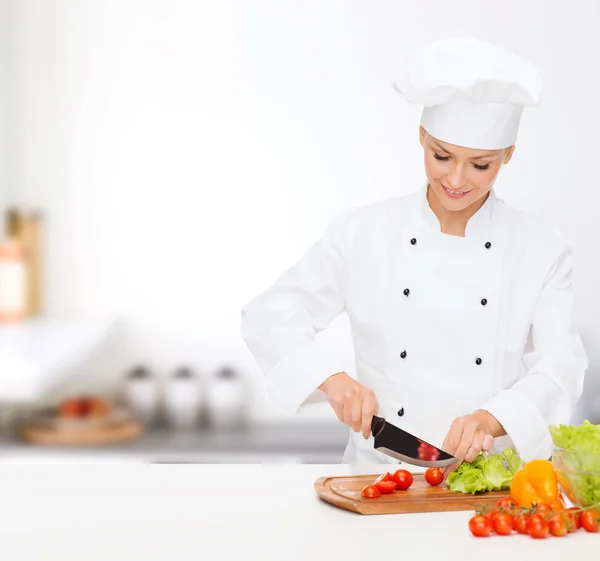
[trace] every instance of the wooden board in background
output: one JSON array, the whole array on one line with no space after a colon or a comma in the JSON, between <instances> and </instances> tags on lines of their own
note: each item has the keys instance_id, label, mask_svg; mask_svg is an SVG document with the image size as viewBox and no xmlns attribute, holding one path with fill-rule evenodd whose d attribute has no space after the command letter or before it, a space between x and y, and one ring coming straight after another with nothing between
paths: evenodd
<instances>
[{"instance_id":1,"label":"wooden board in background","mask_svg":"<svg viewBox=\"0 0 600 561\"><path fill-rule=\"evenodd\" d=\"M123 418L108 421L104 423L97 422L91 423L83 422L79 425L73 422L67 423L56 422L58 423L38 422L24 423L19 429L18 433L20 438L25 441L34 444L62 446L91 446L113 444L135 440L143 431L143 425L135 418Z\"/></svg>"},{"instance_id":2,"label":"wooden board in background","mask_svg":"<svg viewBox=\"0 0 600 561\"><path fill-rule=\"evenodd\" d=\"M486 506L493 508L499 499L510 496L510 491L488 492L474 495L455 492L447 489L444 483L435 487L429 485L425 480L423 474L415 474L413 483L408 491L398 491L375 498L361 498L361 492L364 487L373 483L381 473L371 475L358 475L322 477L315 481L314 488L321 499L337 507L362 514L380 514L461 511L473 510Z\"/></svg>"}]
</instances>

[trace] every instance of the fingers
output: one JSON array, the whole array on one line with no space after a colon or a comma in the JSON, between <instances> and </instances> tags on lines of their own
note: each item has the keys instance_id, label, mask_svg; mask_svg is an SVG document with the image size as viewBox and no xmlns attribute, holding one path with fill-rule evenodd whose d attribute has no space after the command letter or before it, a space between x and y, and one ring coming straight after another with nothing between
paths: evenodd
<instances>
[{"instance_id":1,"label":"fingers","mask_svg":"<svg viewBox=\"0 0 600 561\"><path fill-rule=\"evenodd\" d=\"M494 439L492 435L486 434L483 439L482 449L487 452L491 450L493 446L494 442Z\"/></svg>"},{"instance_id":2,"label":"fingers","mask_svg":"<svg viewBox=\"0 0 600 561\"><path fill-rule=\"evenodd\" d=\"M441 448L446 452L454 456L456 456L455 452L459 445L462 437L463 427L462 418L456 418L453 422ZM449 467L441 468L442 473L445 477L457 469L461 462L459 461Z\"/></svg>"},{"instance_id":3,"label":"fingers","mask_svg":"<svg viewBox=\"0 0 600 561\"><path fill-rule=\"evenodd\" d=\"M442 449L448 453L454 455L460 443L462 435L463 429L462 422L462 418L456 418L453 422L447 435L442 445Z\"/></svg>"},{"instance_id":4,"label":"fingers","mask_svg":"<svg viewBox=\"0 0 600 561\"><path fill-rule=\"evenodd\" d=\"M354 397L351 407L350 424L351 427L354 432L360 432L362 425L362 419L363 397L360 393Z\"/></svg>"},{"instance_id":5,"label":"fingers","mask_svg":"<svg viewBox=\"0 0 600 561\"><path fill-rule=\"evenodd\" d=\"M476 431L471 444L468 449L463 460L467 462L472 462L480 453L482 449L483 443L483 435L480 431Z\"/></svg>"},{"instance_id":6,"label":"fingers","mask_svg":"<svg viewBox=\"0 0 600 561\"><path fill-rule=\"evenodd\" d=\"M374 392L349 377L341 378L335 380L332 377L326 387L327 398L335 413L339 420L346 425L352 428L353 432L361 432L365 438L369 437L371 433L372 416L378 412L378 404Z\"/></svg>"},{"instance_id":7,"label":"fingers","mask_svg":"<svg viewBox=\"0 0 600 561\"><path fill-rule=\"evenodd\" d=\"M462 462L472 446L476 444L475 439L478 426L477 422L471 418L463 423L463 431L460 442L454 455L458 460ZM480 446L477 451L476 455L480 453Z\"/></svg>"},{"instance_id":8,"label":"fingers","mask_svg":"<svg viewBox=\"0 0 600 561\"><path fill-rule=\"evenodd\" d=\"M373 392L369 392L366 396L363 402L362 407L362 417L361 421L363 437L367 440L371 433L372 416L376 413L378 406Z\"/></svg>"}]
</instances>

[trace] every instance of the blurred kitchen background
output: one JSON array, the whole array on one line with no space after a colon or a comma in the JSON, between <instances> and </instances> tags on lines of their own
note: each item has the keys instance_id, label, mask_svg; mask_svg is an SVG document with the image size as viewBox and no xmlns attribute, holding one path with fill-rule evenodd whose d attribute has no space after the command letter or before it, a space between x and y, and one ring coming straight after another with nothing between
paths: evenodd
<instances>
[{"instance_id":1,"label":"blurred kitchen background","mask_svg":"<svg viewBox=\"0 0 600 561\"><path fill-rule=\"evenodd\" d=\"M556 225L575 246L579 322L591 362L584 393L574 419L600 422L600 316L597 217L598 204L595 123L600 123L600 107L596 99L599 2L571 1L568 8L543 1L507 0L489 11L472 0L391 0L374 3L341 1L45 0L0 0L0 407L0 461L265 462L335 463L341 461L348 433L325 404L293 417L263 397L262 376L239 334L240 308L300 257L321 234L331 217L346 208L418 190L423 180L422 155L417 135L419 108L406 106L390 87L409 50L434 38L473 34L518 52L538 65L546 86L543 104L525 115L516 155L497 183L499 196ZM337 348L344 360L352 356L348 324L342 316L319 336L320 343Z\"/></svg>"}]
</instances>

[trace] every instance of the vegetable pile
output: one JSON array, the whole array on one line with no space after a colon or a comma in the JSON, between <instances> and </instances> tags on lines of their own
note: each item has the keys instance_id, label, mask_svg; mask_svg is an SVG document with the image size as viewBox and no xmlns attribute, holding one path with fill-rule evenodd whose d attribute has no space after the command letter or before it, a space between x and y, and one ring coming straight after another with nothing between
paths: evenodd
<instances>
[{"instance_id":1,"label":"vegetable pile","mask_svg":"<svg viewBox=\"0 0 600 561\"><path fill-rule=\"evenodd\" d=\"M510 488L513 475L525 464L514 449L508 448L500 454L485 455L481 454L472 462L462 462L456 471L449 474L446 483L448 489L457 492L474 494L478 492L506 490Z\"/></svg>"},{"instance_id":2,"label":"vegetable pile","mask_svg":"<svg viewBox=\"0 0 600 561\"><path fill-rule=\"evenodd\" d=\"M412 473L406 470L400 469L392 474L387 472L378 477L372 485L367 485L362 489L361 496L365 498L375 498L379 497L383 494L389 494L395 491L405 491L410 488L414 480ZM425 473L425 479L430 486L438 486L443 480L443 474L439 468L428 468Z\"/></svg>"},{"instance_id":3,"label":"vegetable pile","mask_svg":"<svg viewBox=\"0 0 600 561\"><path fill-rule=\"evenodd\" d=\"M554 453L555 463L561 484L572 501L585 507L600 504L600 425L595 425L586 420L580 425L562 425L558 426L550 425L549 430L556 449Z\"/></svg>"},{"instance_id":4,"label":"vegetable pile","mask_svg":"<svg viewBox=\"0 0 600 561\"><path fill-rule=\"evenodd\" d=\"M596 509L583 509L575 507L567 509L553 510L547 503L542 503L529 507L521 507L511 498L504 498L497 502L497 506L494 510L484 509L478 510L474 516L469 520L469 528L474 537L486 537L493 533L503 536L516 532L538 539L544 539L549 535L559 537L563 536L570 532L575 532L582 528L587 532L594 533L598 532L598 526L600 519L600 515Z\"/></svg>"},{"instance_id":5,"label":"vegetable pile","mask_svg":"<svg viewBox=\"0 0 600 561\"><path fill-rule=\"evenodd\" d=\"M469 521L469 529L475 537L487 537L493 532L499 535L508 535L514 531L539 539L545 538L549 535L559 537L582 528L589 533L597 533L600 516L596 508L565 507L561 498L558 481L559 473L555 471L552 463L547 460L535 459L526 463L514 473L510 487L510 497L499 500L496 508L491 511L487 508L479 509Z\"/></svg>"}]
</instances>

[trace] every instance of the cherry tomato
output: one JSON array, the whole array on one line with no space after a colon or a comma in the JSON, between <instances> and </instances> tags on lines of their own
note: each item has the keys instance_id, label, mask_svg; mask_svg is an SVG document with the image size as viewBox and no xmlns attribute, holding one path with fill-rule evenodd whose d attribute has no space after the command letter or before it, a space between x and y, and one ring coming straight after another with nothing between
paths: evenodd
<instances>
[{"instance_id":1,"label":"cherry tomato","mask_svg":"<svg viewBox=\"0 0 600 561\"><path fill-rule=\"evenodd\" d=\"M511 498L507 497L501 499L497 502L497 506L501 508L511 509L516 507L517 505L515 501Z\"/></svg>"},{"instance_id":2,"label":"cherry tomato","mask_svg":"<svg viewBox=\"0 0 600 561\"><path fill-rule=\"evenodd\" d=\"M514 523L514 527L516 531L520 534L528 534L528 530L527 526L529 518L528 514L520 514L515 518Z\"/></svg>"},{"instance_id":3,"label":"cherry tomato","mask_svg":"<svg viewBox=\"0 0 600 561\"><path fill-rule=\"evenodd\" d=\"M413 482L413 475L409 471L405 470L398 470L392 475L392 479L396 484L396 488L399 490L405 490L409 489Z\"/></svg>"},{"instance_id":4,"label":"cherry tomato","mask_svg":"<svg viewBox=\"0 0 600 561\"><path fill-rule=\"evenodd\" d=\"M367 485L369 486L364 487L361 493L362 497L369 498L373 498L380 497L381 494L379 490L376 486L372 485Z\"/></svg>"},{"instance_id":5,"label":"cherry tomato","mask_svg":"<svg viewBox=\"0 0 600 561\"><path fill-rule=\"evenodd\" d=\"M581 522L580 518L581 512L579 508L575 507L572 507L564 511L568 521L568 531L573 532L580 528L581 528Z\"/></svg>"},{"instance_id":6,"label":"cherry tomato","mask_svg":"<svg viewBox=\"0 0 600 561\"><path fill-rule=\"evenodd\" d=\"M428 468L425 473L425 478L428 484L432 486L436 486L440 484L443 480L443 474L439 468Z\"/></svg>"},{"instance_id":7,"label":"cherry tomato","mask_svg":"<svg viewBox=\"0 0 600 561\"><path fill-rule=\"evenodd\" d=\"M393 481L382 481L378 483L377 482L376 486L382 494L388 494L393 492L396 488L396 483Z\"/></svg>"},{"instance_id":8,"label":"cherry tomato","mask_svg":"<svg viewBox=\"0 0 600 561\"><path fill-rule=\"evenodd\" d=\"M598 523L600 516L596 509L589 509L582 512L580 519L581 527L585 529L587 532L594 533L598 531Z\"/></svg>"},{"instance_id":9,"label":"cherry tomato","mask_svg":"<svg viewBox=\"0 0 600 561\"><path fill-rule=\"evenodd\" d=\"M567 532L567 523L566 516L557 513L552 516L548 522L549 531L552 535L557 537L564 536Z\"/></svg>"},{"instance_id":10,"label":"cherry tomato","mask_svg":"<svg viewBox=\"0 0 600 561\"><path fill-rule=\"evenodd\" d=\"M541 539L546 538L549 530L548 524L542 516L538 514L533 514L529 519L527 526L528 534L532 537L537 539Z\"/></svg>"},{"instance_id":11,"label":"cherry tomato","mask_svg":"<svg viewBox=\"0 0 600 561\"><path fill-rule=\"evenodd\" d=\"M373 485L376 485L381 482L391 481L392 479L391 473L387 472L378 477L374 482Z\"/></svg>"},{"instance_id":12,"label":"cherry tomato","mask_svg":"<svg viewBox=\"0 0 600 561\"><path fill-rule=\"evenodd\" d=\"M511 533L514 525L514 521L513 517L509 514L505 513L498 513L492 520L493 529L497 534L502 535L507 535Z\"/></svg>"},{"instance_id":13,"label":"cherry tomato","mask_svg":"<svg viewBox=\"0 0 600 561\"><path fill-rule=\"evenodd\" d=\"M491 520L487 517L482 515L477 515L472 517L469 521L469 528L472 534L477 537L484 537L488 536L491 532L492 528L492 524Z\"/></svg>"},{"instance_id":14,"label":"cherry tomato","mask_svg":"<svg viewBox=\"0 0 600 561\"><path fill-rule=\"evenodd\" d=\"M501 511L497 509L493 509L488 515L491 520L493 521L494 519Z\"/></svg>"},{"instance_id":15,"label":"cherry tomato","mask_svg":"<svg viewBox=\"0 0 600 561\"><path fill-rule=\"evenodd\" d=\"M552 508L549 504L545 503L540 503L535 506L535 514L538 514L543 517L546 521L548 521L550 517L552 512Z\"/></svg>"}]
</instances>

